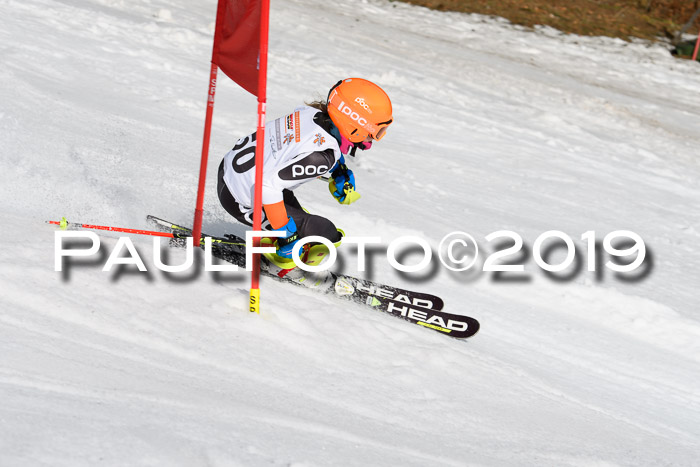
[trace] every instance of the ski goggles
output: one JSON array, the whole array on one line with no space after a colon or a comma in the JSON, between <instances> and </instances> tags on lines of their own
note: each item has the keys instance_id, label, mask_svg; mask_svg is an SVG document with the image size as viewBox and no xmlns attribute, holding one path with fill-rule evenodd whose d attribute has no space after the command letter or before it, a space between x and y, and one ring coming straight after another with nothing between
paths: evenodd
<instances>
[{"instance_id":1,"label":"ski goggles","mask_svg":"<svg viewBox=\"0 0 700 467\"><path fill-rule=\"evenodd\" d=\"M358 122L358 123L361 128L366 131L367 135L371 136L375 140L380 140L384 137L389 126L392 123L393 119L386 122L383 122L375 125L368 122L363 124L364 123ZM356 132L354 130L353 134Z\"/></svg>"},{"instance_id":2,"label":"ski goggles","mask_svg":"<svg viewBox=\"0 0 700 467\"><path fill-rule=\"evenodd\" d=\"M380 123L377 127L378 129L374 132L369 132L373 139L377 140L381 140L384 136L389 126L393 121L393 119L386 122Z\"/></svg>"}]
</instances>

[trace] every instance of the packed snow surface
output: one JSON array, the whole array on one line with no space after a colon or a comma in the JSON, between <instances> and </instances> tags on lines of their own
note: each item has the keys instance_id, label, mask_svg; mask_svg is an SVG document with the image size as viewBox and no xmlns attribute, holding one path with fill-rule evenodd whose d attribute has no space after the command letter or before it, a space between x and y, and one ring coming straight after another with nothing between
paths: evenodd
<instances>
[{"instance_id":1,"label":"packed snow surface","mask_svg":"<svg viewBox=\"0 0 700 467\"><path fill-rule=\"evenodd\" d=\"M443 296L447 311L474 316L483 324L479 335L462 342L381 313L267 279L262 282L262 315L248 313L248 273L162 273L153 266L151 237L130 237L150 270L144 273L131 266L101 272L120 235L101 233L102 254L68 263L63 273L54 271L54 227L44 223L64 216L74 222L147 229L146 214L189 225L193 216L216 4L215 0L0 0L0 131L3 246L0 250L0 465L402 465L697 465L700 448L700 186L700 65L672 58L664 45L565 35L546 27L530 31L495 18L436 12L389 1L272 0L267 118L276 118L324 94L340 77L359 76L378 82L393 99L395 120L384 140L352 162L362 199L352 206L337 205L321 182L308 183L296 193L308 210L330 217L351 236L381 236L384 247L401 235L420 236L436 250L442 238L455 230L470 233L482 249L479 263L467 273L453 273L434 258L429 273L398 274L378 247L366 277ZM243 234L215 197L216 168L225 151L255 127L256 99L219 75L205 206L205 232ZM643 239L648 254L639 270L617 274L605 265L604 236L616 230L632 231ZM536 238L552 229L569 235L577 247L573 266L549 275L534 260ZM524 248L502 260L525 266L525 272L496 274L480 271L487 256L514 243L505 237L488 242L486 236L505 229L521 236ZM357 275L355 247L341 246L344 272ZM563 240L551 240L551 265L566 258ZM590 231L598 244L594 272L583 234ZM173 265L185 259L183 250L168 250ZM407 264L421 260L415 249L402 257Z\"/></svg>"}]
</instances>

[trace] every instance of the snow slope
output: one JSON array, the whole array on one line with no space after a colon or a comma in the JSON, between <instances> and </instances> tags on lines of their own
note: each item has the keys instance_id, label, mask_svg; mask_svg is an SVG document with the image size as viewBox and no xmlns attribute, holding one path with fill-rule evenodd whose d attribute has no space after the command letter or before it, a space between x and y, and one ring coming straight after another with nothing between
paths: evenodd
<instances>
[{"instance_id":1,"label":"snow slope","mask_svg":"<svg viewBox=\"0 0 700 467\"><path fill-rule=\"evenodd\" d=\"M351 207L337 205L322 184L308 183L297 193L308 209L333 218L350 236L380 235L385 243L402 234L420 235L436 246L445 235L459 229L474 235L485 252L495 249L484 237L503 228L520 233L530 251L538 234L554 229L568 233L580 247L576 257L585 260L584 232L594 230L599 240L613 230L633 230L643 238L650 251L643 274L616 275L598 264L598 272L570 271L562 281L548 276L527 256L510 257L525 264L525 274L451 273L437 262L430 274L407 276L393 272L380 250L373 258L370 277L440 294L449 310L479 318L483 329L470 341L455 341L397 319L270 281L263 281L263 315L247 313L248 276L244 273L167 275L153 269L151 238L132 237L151 270L142 274L131 268L100 272L117 235L102 235L102 256L54 273L54 229L43 222L64 215L72 221L144 228L147 213L190 224L193 210L216 3L154 0L0 0L0 143L4 234L0 251L0 465L697 465L700 446L700 313L698 308L700 213L699 179L700 69L697 63L674 60L663 46L564 35L547 28L529 31L487 17L436 12L380 0L273 0L268 114L272 119L320 95L343 76L361 76L381 83L395 102L395 123L384 140L354 164L363 200ZM218 85L204 224L209 233L242 232L218 205L214 192L217 161L236 139L255 128L255 99L223 78ZM345 272L354 273L355 250L345 247ZM172 263L184 259L183 251L170 251Z\"/></svg>"}]
</instances>

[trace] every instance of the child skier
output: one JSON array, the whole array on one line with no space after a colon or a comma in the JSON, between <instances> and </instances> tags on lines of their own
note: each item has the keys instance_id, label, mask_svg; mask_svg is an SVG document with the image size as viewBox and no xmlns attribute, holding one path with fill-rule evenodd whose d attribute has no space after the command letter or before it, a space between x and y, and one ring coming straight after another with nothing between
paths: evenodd
<instances>
[{"instance_id":1,"label":"child skier","mask_svg":"<svg viewBox=\"0 0 700 467\"><path fill-rule=\"evenodd\" d=\"M262 229L280 231L285 234L275 242L276 254L266 254L261 266L287 278L311 287L318 286L325 281L317 278L309 282L303 271L298 268L290 275L295 266L292 260L292 251L297 241L308 236L322 236L338 246L343 234L331 221L323 217L305 212L292 191L299 186L320 176L328 175L330 193L340 204L351 204L358 199L354 174L346 165L345 156L354 154L357 149L368 150L374 141L382 139L392 121L392 106L388 95L376 84L360 78L350 78L338 82L329 91L327 100L296 108L291 114L267 123L265 129L262 198L263 208ZM217 193L224 209L241 223L252 226L255 165L256 132L238 140L233 149L226 154L219 168Z\"/></svg>"}]
</instances>

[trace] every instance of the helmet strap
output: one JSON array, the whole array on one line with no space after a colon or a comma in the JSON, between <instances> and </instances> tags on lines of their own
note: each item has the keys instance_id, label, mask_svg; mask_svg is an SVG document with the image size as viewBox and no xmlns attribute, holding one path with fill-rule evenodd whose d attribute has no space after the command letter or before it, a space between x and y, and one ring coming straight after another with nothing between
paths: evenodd
<instances>
[{"instance_id":1,"label":"helmet strap","mask_svg":"<svg viewBox=\"0 0 700 467\"><path fill-rule=\"evenodd\" d=\"M372 146L372 142L362 141L364 142L357 143L353 143L353 147L349 155L353 157L355 157L355 152L356 154L357 149L364 150L362 151L369 150Z\"/></svg>"}]
</instances>

